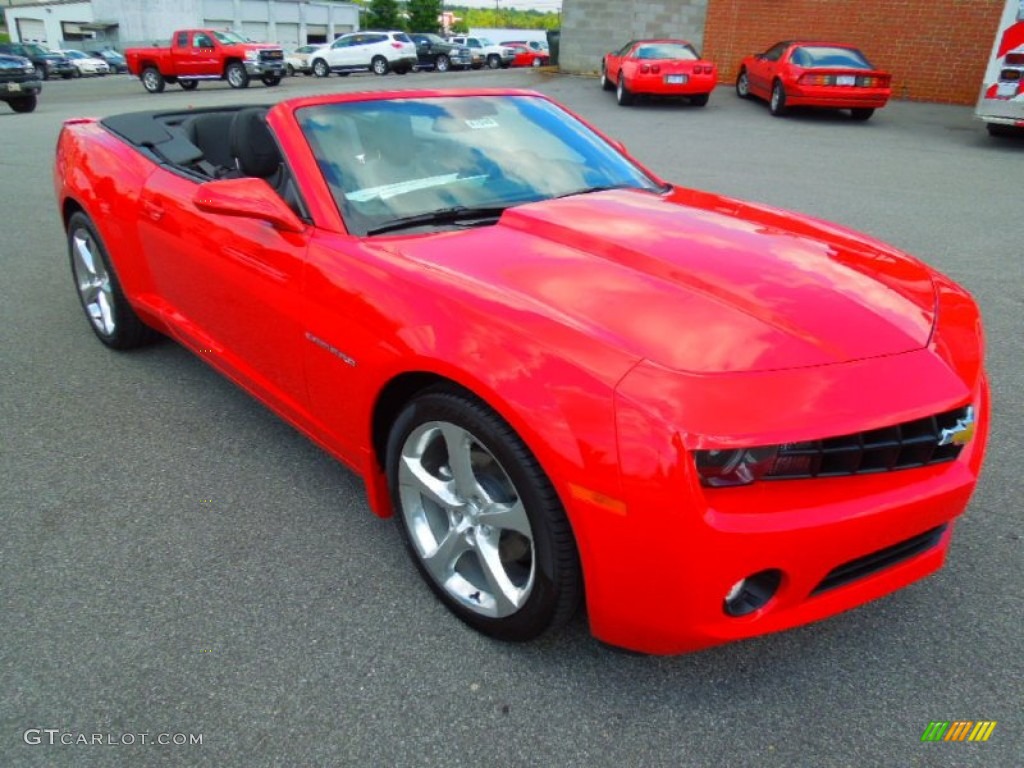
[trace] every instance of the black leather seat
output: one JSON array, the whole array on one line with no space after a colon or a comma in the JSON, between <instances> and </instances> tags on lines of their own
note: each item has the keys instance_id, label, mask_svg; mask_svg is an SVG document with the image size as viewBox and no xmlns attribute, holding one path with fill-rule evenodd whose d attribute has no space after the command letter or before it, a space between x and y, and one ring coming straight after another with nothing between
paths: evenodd
<instances>
[{"instance_id":1,"label":"black leather seat","mask_svg":"<svg viewBox=\"0 0 1024 768\"><path fill-rule=\"evenodd\" d=\"M233 115L230 127L230 149L236 169L231 175L264 178L298 215L303 216L297 193L277 144L266 122L266 108L254 107L241 110Z\"/></svg>"},{"instance_id":2,"label":"black leather seat","mask_svg":"<svg viewBox=\"0 0 1024 768\"><path fill-rule=\"evenodd\" d=\"M230 144L230 128L236 113L227 112L194 115L182 123L182 128L189 140L202 151L206 162L213 166L216 175L221 175L234 168L235 164Z\"/></svg>"}]
</instances>

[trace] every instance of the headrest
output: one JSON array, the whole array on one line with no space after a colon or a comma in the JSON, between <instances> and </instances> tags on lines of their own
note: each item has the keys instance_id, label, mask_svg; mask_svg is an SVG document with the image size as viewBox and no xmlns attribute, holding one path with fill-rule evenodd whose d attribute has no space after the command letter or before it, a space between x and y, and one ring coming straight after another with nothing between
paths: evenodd
<instances>
[{"instance_id":1,"label":"headrest","mask_svg":"<svg viewBox=\"0 0 1024 768\"><path fill-rule=\"evenodd\" d=\"M282 163L282 157L266 123L266 112L264 108L255 107L241 110L233 117L230 130L230 142L232 155L237 159L239 168L244 175L266 178L274 174Z\"/></svg>"}]
</instances>

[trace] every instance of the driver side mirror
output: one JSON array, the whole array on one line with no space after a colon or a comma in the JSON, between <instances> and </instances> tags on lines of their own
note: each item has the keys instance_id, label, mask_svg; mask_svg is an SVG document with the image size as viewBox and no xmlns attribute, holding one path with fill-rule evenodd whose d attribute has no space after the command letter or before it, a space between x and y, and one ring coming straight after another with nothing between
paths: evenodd
<instances>
[{"instance_id":1,"label":"driver side mirror","mask_svg":"<svg viewBox=\"0 0 1024 768\"><path fill-rule=\"evenodd\" d=\"M277 229L286 232L304 232L306 226L270 185L263 178L246 177L211 181L198 185L192 201L197 209L208 213L252 219L269 223Z\"/></svg>"}]
</instances>

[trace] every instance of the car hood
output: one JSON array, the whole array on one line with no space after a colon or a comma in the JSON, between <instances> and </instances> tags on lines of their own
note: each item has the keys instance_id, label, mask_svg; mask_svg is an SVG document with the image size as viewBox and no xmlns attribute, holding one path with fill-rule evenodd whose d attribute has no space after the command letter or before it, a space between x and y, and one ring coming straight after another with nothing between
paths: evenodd
<instances>
[{"instance_id":1,"label":"car hood","mask_svg":"<svg viewBox=\"0 0 1024 768\"><path fill-rule=\"evenodd\" d=\"M903 353L927 346L933 324L936 298L929 268L895 249L825 222L696 191L678 189L667 195L630 190L598 192L515 207L506 211L496 226L434 237L397 238L390 243L408 257L427 262L458 281L468 281L473 293L485 292L515 300L634 355L676 370L707 373L774 370L824 365Z\"/></svg>"}]
</instances>

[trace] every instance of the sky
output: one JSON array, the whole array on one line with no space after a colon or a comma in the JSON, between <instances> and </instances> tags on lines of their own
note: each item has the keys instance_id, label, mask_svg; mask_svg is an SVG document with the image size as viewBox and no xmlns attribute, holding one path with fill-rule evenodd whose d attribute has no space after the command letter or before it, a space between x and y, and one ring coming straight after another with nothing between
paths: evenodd
<instances>
[{"instance_id":1,"label":"sky","mask_svg":"<svg viewBox=\"0 0 1024 768\"><path fill-rule=\"evenodd\" d=\"M544 12L552 12L561 10L563 0L498 0L498 8L513 8L521 10L536 10ZM495 8L495 0L448 0L446 4L483 8Z\"/></svg>"}]
</instances>

